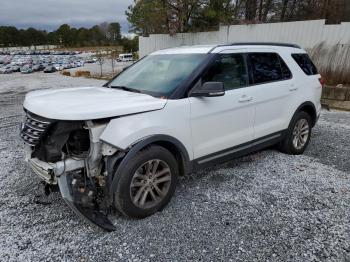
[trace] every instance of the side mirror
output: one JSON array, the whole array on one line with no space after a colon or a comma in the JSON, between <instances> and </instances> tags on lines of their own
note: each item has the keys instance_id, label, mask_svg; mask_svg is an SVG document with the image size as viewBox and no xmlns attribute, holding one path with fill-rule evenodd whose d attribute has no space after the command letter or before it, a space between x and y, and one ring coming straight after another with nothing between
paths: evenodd
<instances>
[{"instance_id":1,"label":"side mirror","mask_svg":"<svg viewBox=\"0 0 350 262\"><path fill-rule=\"evenodd\" d=\"M224 96L225 94L224 84L221 82L205 82L203 85L198 88L194 88L194 90L190 92L190 97L213 97Z\"/></svg>"}]
</instances>

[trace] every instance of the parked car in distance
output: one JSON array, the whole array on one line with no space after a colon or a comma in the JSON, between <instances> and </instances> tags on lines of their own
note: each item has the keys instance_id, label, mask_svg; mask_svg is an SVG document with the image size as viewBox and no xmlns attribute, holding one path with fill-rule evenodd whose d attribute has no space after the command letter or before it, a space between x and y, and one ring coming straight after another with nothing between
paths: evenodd
<instances>
[{"instance_id":1,"label":"parked car in distance","mask_svg":"<svg viewBox=\"0 0 350 262\"><path fill-rule=\"evenodd\" d=\"M294 44L266 43L238 43L225 45L182 47L156 51L129 67L102 87L87 87L37 91L27 94L24 103L26 118L22 125L21 136L27 146L27 159L33 171L49 184L58 184L62 196L72 209L94 224L108 231L115 230L106 214L114 208L124 215L133 218L143 218L163 209L174 194L179 175L184 175L274 145L282 152L293 155L302 154L309 144L312 129L320 116L321 108L320 101L323 81L316 68L304 50Z\"/></svg>"},{"instance_id":2,"label":"parked car in distance","mask_svg":"<svg viewBox=\"0 0 350 262\"><path fill-rule=\"evenodd\" d=\"M0 70L0 74L10 74L14 71L12 71L12 67L10 66L3 66L5 67L1 67Z\"/></svg>"},{"instance_id":3,"label":"parked car in distance","mask_svg":"<svg viewBox=\"0 0 350 262\"><path fill-rule=\"evenodd\" d=\"M53 73L57 71L55 67L53 66L47 66L44 70L43 72L46 73Z\"/></svg>"},{"instance_id":4,"label":"parked car in distance","mask_svg":"<svg viewBox=\"0 0 350 262\"><path fill-rule=\"evenodd\" d=\"M20 68L21 70L20 66L14 65L12 66L11 67L12 72L20 72Z\"/></svg>"},{"instance_id":5,"label":"parked car in distance","mask_svg":"<svg viewBox=\"0 0 350 262\"><path fill-rule=\"evenodd\" d=\"M40 71L40 65L36 64L32 66L32 68L33 72L37 72Z\"/></svg>"},{"instance_id":6,"label":"parked car in distance","mask_svg":"<svg viewBox=\"0 0 350 262\"><path fill-rule=\"evenodd\" d=\"M31 66L27 65L23 66L20 70L20 72L23 74L29 74L33 72L33 70Z\"/></svg>"},{"instance_id":7,"label":"parked car in distance","mask_svg":"<svg viewBox=\"0 0 350 262\"><path fill-rule=\"evenodd\" d=\"M43 71L48 65L53 65L59 70L63 70L63 69L79 67L83 66L85 62L89 60L94 62L92 55L86 56L76 56L80 52L57 51L30 51L16 50L18 51L4 52L0 55L0 62L1 68L6 67L6 70L2 68L2 73L20 72L20 69L24 66L30 66L33 70L33 72ZM7 68L8 65L12 68Z\"/></svg>"},{"instance_id":8,"label":"parked car in distance","mask_svg":"<svg viewBox=\"0 0 350 262\"><path fill-rule=\"evenodd\" d=\"M58 64L54 64L53 67L57 70L55 71L60 71L64 69L64 67L62 65Z\"/></svg>"}]
</instances>

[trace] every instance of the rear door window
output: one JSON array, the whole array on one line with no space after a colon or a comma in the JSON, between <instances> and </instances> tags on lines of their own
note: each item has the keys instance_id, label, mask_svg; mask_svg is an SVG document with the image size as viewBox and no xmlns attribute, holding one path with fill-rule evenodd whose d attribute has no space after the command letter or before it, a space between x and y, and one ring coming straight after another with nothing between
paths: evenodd
<instances>
[{"instance_id":1,"label":"rear door window","mask_svg":"<svg viewBox=\"0 0 350 262\"><path fill-rule=\"evenodd\" d=\"M317 75L318 73L316 66L313 63L307 54L303 53L305 54L292 54L293 59L294 59L299 66L304 72L307 75Z\"/></svg>"},{"instance_id":2,"label":"rear door window","mask_svg":"<svg viewBox=\"0 0 350 262\"><path fill-rule=\"evenodd\" d=\"M280 63L279 56L275 53L249 53L249 55L253 77L254 84L261 84L276 81L283 80L282 68Z\"/></svg>"},{"instance_id":3,"label":"rear door window","mask_svg":"<svg viewBox=\"0 0 350 262\"><path fill-rule=\"evenodd\" d=\"M251 72L252 80L251 79L252 84L260 84L277 81L287 80L292 78L292 74L289 68L283 59L276 53L249 53L248 56L249 56Z\"/></svg>"}]
</instances>

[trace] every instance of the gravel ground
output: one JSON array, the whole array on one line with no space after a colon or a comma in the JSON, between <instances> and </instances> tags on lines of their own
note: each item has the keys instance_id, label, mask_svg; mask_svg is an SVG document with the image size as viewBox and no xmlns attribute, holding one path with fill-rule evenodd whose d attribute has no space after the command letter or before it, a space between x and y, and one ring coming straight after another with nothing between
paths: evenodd
<instances>
[{"instance_id":1,"label":"gravel ground","mask_svg":"<svg viewBox=\"0 0 350 262\"><path fill-rule=\"evenodd\" d=\"M48 88L66 87L83 86L101 86L107 81L94 80L96 79L76 78L63 76L58 72L54 73L50 73L36 72L37 73L27 74L15 73L6 75L0 74L0 103L1 109L0 114L7 116L8 114L6 104L11 104L13 108L21 108L21 104L25 93L32 90ZM21 113L21 109L17 112Z\"/></svg>"},{"instance_id":2,"label":"gravel ground","mask_svg":"<svg viewBox=\"0 0 350 262\"><path fill-rule=\"evenodd\" d=\"M142 220L132 220L116 216L114 220L118 231L111 233L100 232L81 221L65 204L58 193L51 194L45 203L35 202L35 196L39 194L39 180L29 169L23 160L23 145L18 138L18 124L23 117L22 108L23 95L27 90L59 86L102 85L101 81L79 78L69 78L54 74L49 75L39 74L25 76L19 75L0 76L0 261L221 261L350 261L350 117L350 113L325 111L313 133L312 141L304 156L288 156L271 149L256 153L192 175L181 178L175 196L163 212Z\"/></svg>"}]
</instances>

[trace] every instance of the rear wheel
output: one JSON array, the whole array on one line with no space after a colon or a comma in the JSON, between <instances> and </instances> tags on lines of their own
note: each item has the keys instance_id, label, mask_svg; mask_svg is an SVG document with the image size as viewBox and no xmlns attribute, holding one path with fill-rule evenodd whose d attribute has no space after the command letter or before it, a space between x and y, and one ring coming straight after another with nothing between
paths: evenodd
<instances>
[{"instance_id":1,"label":"rear wheel","mask_svg":"<svg viewBox=\"0 0 350 262\"><path fill-rule=\"evenodd\" d=\"M178 171L177 163L173 155L166 149L162 147L154 145L147 148L139 152L130 162L120 175L118 179L117 187L115 195L115 204L117 209L122 213L127 216L135 218L143 218L153 214L156 212L161 210L170 200L174 193L177 181Z\"/></svg>"},{"instance_id":2,"label":"rear wheel","mask_svg":"<svg viewBox=\"0 0 350 262\"><path fill-rule=\"evenodd\" d=\"M279 144L280 151L289 154L297 155L303 153L307 147L309 143L311 135L311 119L310 115L303 111L299 111L293 118L288 129L287 134L283 141Z\"/></svg>"}]
</instances>

